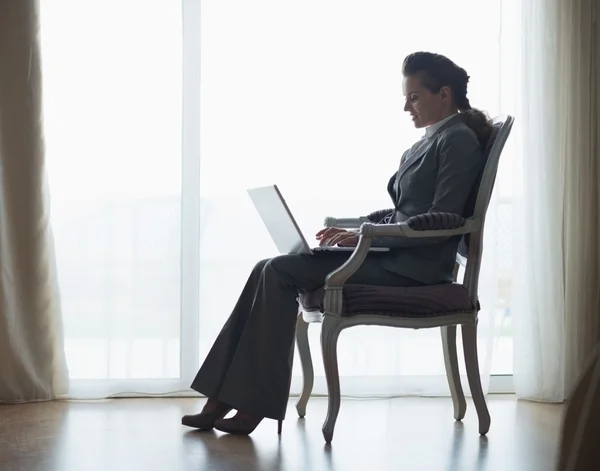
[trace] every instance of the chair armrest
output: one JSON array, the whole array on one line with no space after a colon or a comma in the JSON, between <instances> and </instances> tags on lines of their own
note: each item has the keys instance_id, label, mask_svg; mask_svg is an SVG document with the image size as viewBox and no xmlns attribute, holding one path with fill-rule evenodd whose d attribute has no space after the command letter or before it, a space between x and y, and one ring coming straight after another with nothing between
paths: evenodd
<instances>
[{"instance_id":1,"label":"chair armrest","mask_svg":"<svg viewBox=\"0 0 600 471\"><path fill-rule=\"evenodd\" d=\"M342 218L326 217L324 223L324 227L335 227L349 229L357 229L364 223L369 222L369 219L367 217L349 218Z\"/></svg>"},{"instance_id":2,"label":"chair armrest","mask_svg":"<svg viewBox=\"0 0 600 471\"><path fill-rule=\"evenodd\" d=\"M413 217L402 223L394 224L376 224L365 222L360 227L360 238L356 248L346 262L327 276L325 282L324 311L329 314L340 316L342 311L342 298L341 291L345 283L361 266L369 251L373 237L383 236L416 238L425 237L448 237L476 232L481 228L481 219L475 218L466 219L458 215L445 213L427 213Z\"/></svg>"},{"instance_id":3,"label":"chair armrest","mask_svg":"<svg viewBox=\"0 0 600 471\"><path fill-rule=\"evenodd\" d=\"M405 222L393 224L381 224L363 223L360 228L360 235L367 238L384 237L399 237L414 238L437 237L449 237L477 232L481 227L481 219L475 218L464 218L458 215L446 213L426 213L410 218Z\"/></svg>"}]
</instances>

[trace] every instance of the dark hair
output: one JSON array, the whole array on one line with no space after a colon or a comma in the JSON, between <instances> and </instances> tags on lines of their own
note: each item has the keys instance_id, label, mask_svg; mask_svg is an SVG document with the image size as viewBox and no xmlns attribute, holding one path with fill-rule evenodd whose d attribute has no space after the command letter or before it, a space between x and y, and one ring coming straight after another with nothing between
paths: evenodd
<instances>
[{"instance_id":1,"label":"dark hair","mask_svg":"<svg viewBox=\"0 0 600 471\"><path fill-rule=\"evenodd\" d=\"M475 133L481 144L485 145L492 131L488 116L478 109L472 108L467 97L467 86L470 78L465 70L443 55L427 52L416 52L407 56L404 60L402 70L404 76L422 75L422 84L433 93L438 93L443 86L447 86L451 89L454 101L458 109L465 118L465 122Z\"/></svg>"}]
</instances>

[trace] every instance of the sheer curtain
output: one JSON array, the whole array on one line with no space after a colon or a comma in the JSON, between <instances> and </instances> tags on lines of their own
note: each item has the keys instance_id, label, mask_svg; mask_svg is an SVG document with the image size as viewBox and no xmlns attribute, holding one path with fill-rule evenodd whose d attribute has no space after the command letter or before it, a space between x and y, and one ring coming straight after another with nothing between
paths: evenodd
<instances>
[{"instance_id":1,"label":"sheer curtain","mask_svg":"<svg viewBox=\"0 0 600 471\"><path fill-rule=\"evenodd\" d=\"M521 47L523 58L520 74L522 82L520 112L523 123L518 145L523 156L520 178L525 184L518 194L520 213L518 236L515 246L522 269L515 273L517 290L513 301L515 314L515 389L520 397L545 401L561 401L569 396L600 335L600 320L598 313L600 302L600 253L598 248L600 159L599 137L600 133L600 90L599 8L595 0L584 0L572 2L530 0L522 3L519 16L523 20Z\"/></svg>"},{"instance_id":2,"label":"sheer curtain","mask_svg":"<svg viewBox=\"0 0 600 471\"><path fill-rule=\"evenodd\" d=\"M450 10L444 0L422 1L418 10L429 11L427 33L401 2L287 1L203 1L200 25L199 0L165 2L157 0L56 0L42 3L42 34L47 145L54 227L72 397L97 397L130 392L157 394L187 390L197 368L229 314L254 262L277 253L244 191L248 187L277 182L308 239L320 228L324 215L353 216L390 206L385 183L396 169L402 152L421 136L402 111L401 64L404 55L419 49L444 53L470 72L470 103L495 115L515 112L512 42L518 28L501 1L458 0ZM339 353L343 392L351 395L448 394L439 332L362 327L346 331L340 340ZM488 382L490 372L511 373L510 306L515 152L504 153L488 218L481 288L480 357L483 377ZM318 353L318 328L310 329L317 376L315 393L325 393ZM291 393L299 391L299 364L296 360ZM464 27L464 12L481 19ZM357 160L371 161L367 170L356 171Z\"/></svg>"}]
</instances>

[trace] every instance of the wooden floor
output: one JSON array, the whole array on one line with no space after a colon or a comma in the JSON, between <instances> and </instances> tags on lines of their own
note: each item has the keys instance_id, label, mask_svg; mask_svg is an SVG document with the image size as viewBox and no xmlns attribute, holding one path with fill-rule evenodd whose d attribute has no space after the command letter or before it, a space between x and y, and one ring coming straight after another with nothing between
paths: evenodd
<instances>
[{"instance_id":1,"label":"wooden floor","mask_svg":"<svg viewBox=\"0 0 600 471\"><path fill-rule=\"evenodd\" d=\"M470 402L464 423L453 422L450 398L406 398L378 400L344 399L332 445L325 446L320 429L326 410L326 399L312 398L305 419L298 419L291 401L281 438L277 437L275 421L264 421L250 437L239 437L213 432L194 432L180 425L180 415L199 411L204 401L197 399L120 399L108 401L43 403L22 405L0 405L0 471L88 471L277 470L458 471L553 471L560 430L561 406L519 402L509 396L492 396L488 399L492 418L492 426L487 438L479 437L474 410Z\"/></svg>"}]
</instances>

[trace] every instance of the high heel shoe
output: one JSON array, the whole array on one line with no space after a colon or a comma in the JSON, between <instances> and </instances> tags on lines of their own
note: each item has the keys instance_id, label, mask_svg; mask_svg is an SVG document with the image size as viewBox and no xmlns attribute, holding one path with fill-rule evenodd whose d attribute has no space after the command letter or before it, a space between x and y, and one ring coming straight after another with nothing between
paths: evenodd
<instances>
[{"instance_id":1,"label":"high heel shoe","mask_svg":"<svg viewBox=\"0 0 600 471\"><path fill-rule=\"evenodd\" d=\"M228 419L221 419L216 421L214 426L217 430L231 434L240 435L248 435L253 432L263 419L254 417L245 414L242 416L236 415L235 417ZM282 434L282 420L278 420L278 435Z\"/></svg>"},{"instance_id":2,"label":"high heel shoe","mask_svg":"<svg viewBox=\"0 0 600 471\"><path fill-rule=\"evenodd\" d=\"M208 431L213 429L216 421L224 418L232 409L229 405L221 403L215 407L215 409L208 412L203 412L193 415L186 415L182 417L182 425L190 427L196 428L202 431Z\"/></svg>"}]
</instances>

